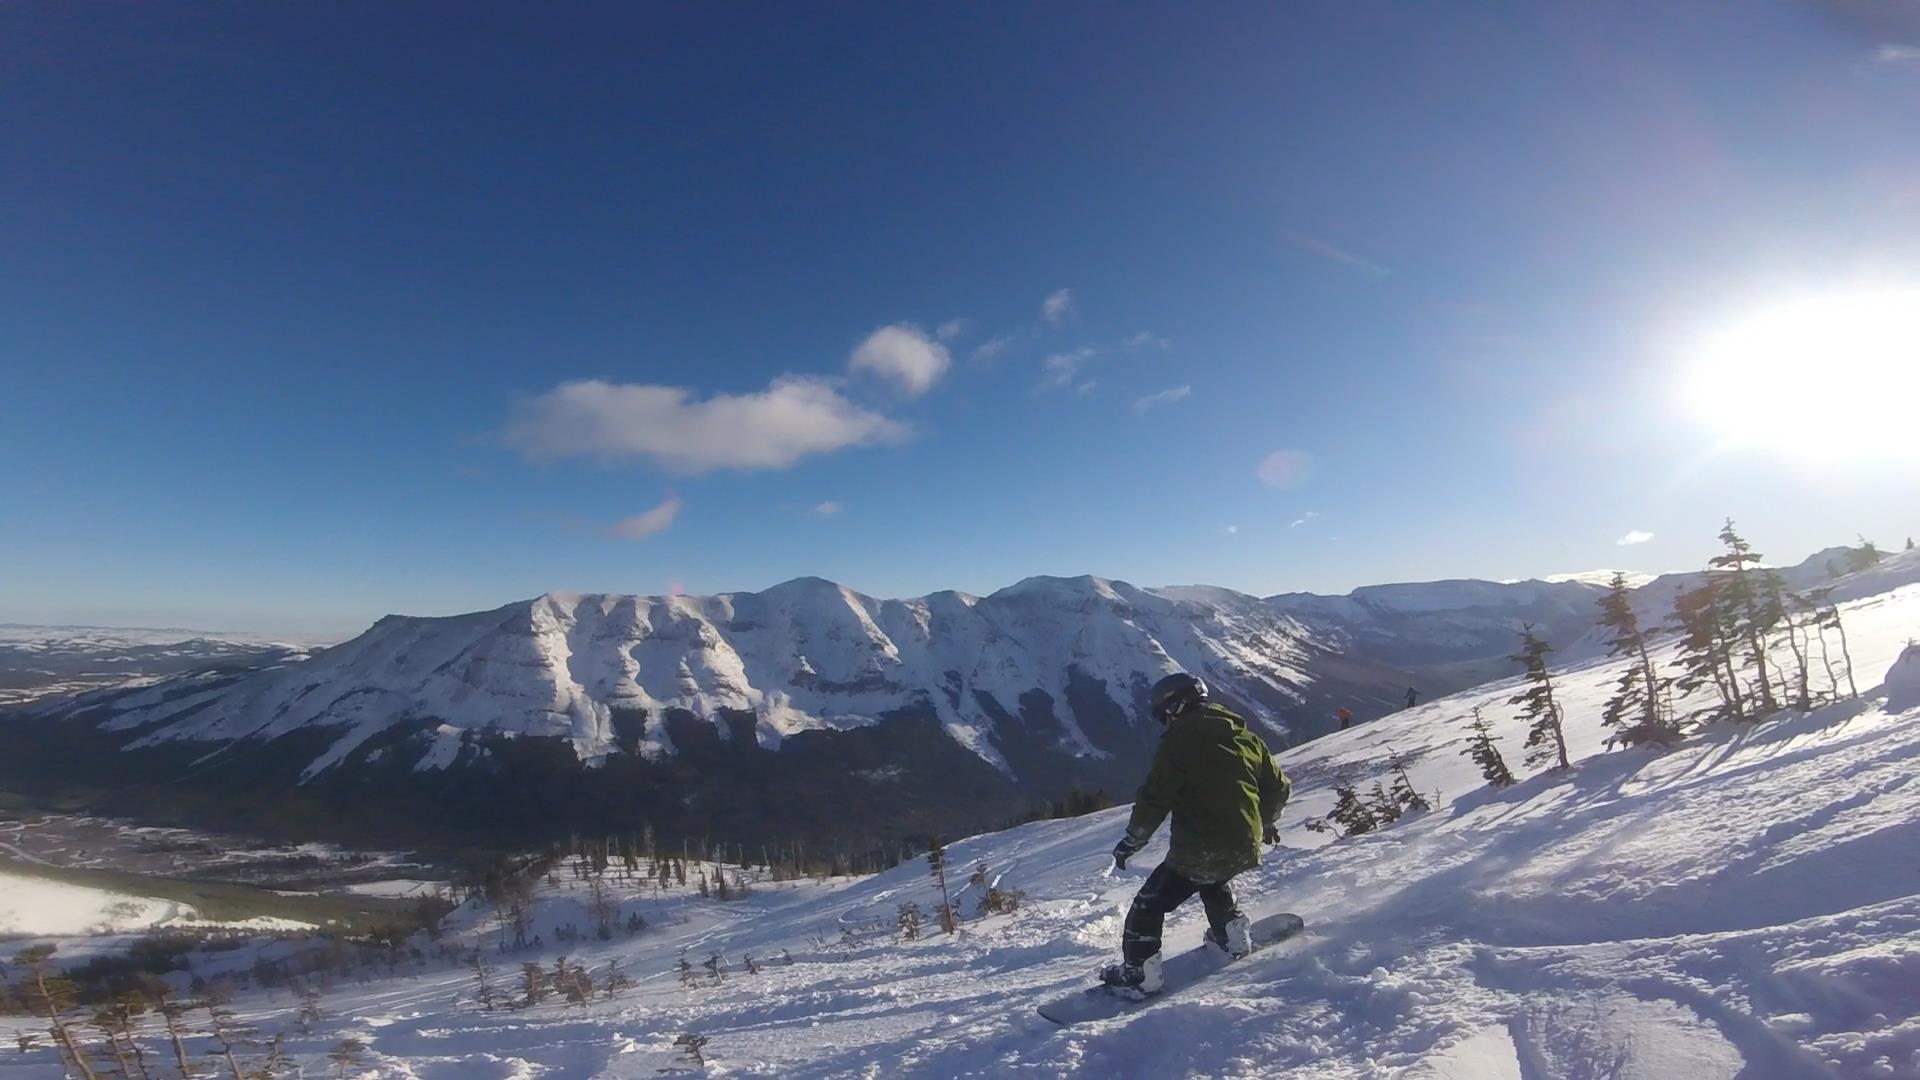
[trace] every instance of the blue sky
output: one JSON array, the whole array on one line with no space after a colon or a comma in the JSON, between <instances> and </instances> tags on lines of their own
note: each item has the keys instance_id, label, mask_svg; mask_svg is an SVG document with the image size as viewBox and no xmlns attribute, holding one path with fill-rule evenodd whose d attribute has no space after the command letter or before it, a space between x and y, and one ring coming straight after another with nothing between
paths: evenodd
<instances>
[{"instance_id":1,"label":"blue sky","mask_svg":"<svg viewBox=\"0 0 1920 1080\"><path fill-rule=\"evenodd\" d=\"M1896 453L1801 455L1706 425L1675 391L1703 335L1789 297L1920 283L1920 21L1895 3L1505 4L1091 5L5 5L0 19L0 618L349 631L386 612L455 613L557 589L651 592L749 589L812 573L879 595L991 590L1032 574L1091 572L1147 584L1207 582L1263 593L1448 576L1518 577L1607 566L1656 571L1700 564L1727 514L1768 554L1791 559L1863 532L1889 545L1920 529L1920 463ZM1783 443L1846 440L1858 425L1841 409Z\"/></svg>"}]
</instances>

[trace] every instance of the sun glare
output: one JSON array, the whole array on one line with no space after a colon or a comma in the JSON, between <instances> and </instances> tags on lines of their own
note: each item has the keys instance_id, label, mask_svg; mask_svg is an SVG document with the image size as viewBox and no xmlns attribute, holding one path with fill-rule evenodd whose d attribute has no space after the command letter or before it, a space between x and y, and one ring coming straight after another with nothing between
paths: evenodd
<instances>
[{"instance_id":1,"label":"sun glare","mask_svg":"<svg viewBox=\"0 0 1920 1080\"><path fill-rule=\"evenodd\" d=\"M1732 446L1766 449L1809 462L1859 462L1891 458L1920 462L1920 289L1889 289L1803 298L1758 310L1711 336L1684 380L1683 391L1688 408Z\"/></svg>"}]
</instances>

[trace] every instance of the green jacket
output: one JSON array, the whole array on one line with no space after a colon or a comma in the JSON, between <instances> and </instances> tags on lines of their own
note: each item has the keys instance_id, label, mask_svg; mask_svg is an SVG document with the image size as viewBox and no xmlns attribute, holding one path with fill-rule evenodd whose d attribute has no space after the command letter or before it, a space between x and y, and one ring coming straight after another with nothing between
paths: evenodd
<instances>
[{"instance_id":1,"label":"green jacket","mask_svg":"<svg viewBox=\"0 0 1920 1080\"><path fill-rule=\"evenodd\" d=\"M1131 845L1143 847L1169 813L1173 814L1167 865L1177 873L1200 883L1220 882L1259 864L1264 825L1275 821L1290 795L1290 785L1261 738L1248 730L1242 718L1214 703L1183 711L1169 722L1144 785L1139 788L1126 836Z\"/></svg>"}]
</instances>

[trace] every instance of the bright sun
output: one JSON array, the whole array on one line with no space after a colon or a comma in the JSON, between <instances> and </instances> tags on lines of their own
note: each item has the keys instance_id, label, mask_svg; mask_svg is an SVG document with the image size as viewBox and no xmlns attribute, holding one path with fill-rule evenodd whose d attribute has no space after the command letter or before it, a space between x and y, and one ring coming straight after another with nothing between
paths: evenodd
<instances>
[{"instance_id":1,"label":"bright sun","mask_svg":"<svg viewBox=\"0 0 1920 1080\"><path fill-rule=\"evenodd\" d=\"M1711 336L1684 380L1683 391L1688 407L1731 445L1765 448L1809 462L1859 462L1889 458L1920 462L1920 289L1888 289L1802 298L1759 310Z\"/></svg>"}]
</instances>

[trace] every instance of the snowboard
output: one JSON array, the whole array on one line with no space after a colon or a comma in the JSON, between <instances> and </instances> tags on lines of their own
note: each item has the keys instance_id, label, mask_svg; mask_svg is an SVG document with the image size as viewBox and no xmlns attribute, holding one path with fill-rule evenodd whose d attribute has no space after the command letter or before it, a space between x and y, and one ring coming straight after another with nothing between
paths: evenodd
<instances>
[{"instance_id":1,"label":"snowboard","mask_svg":"<svg viewBox=\"0 0 1920 1080\"><path fill-rule=\"evenodd\" d=\"M1216 974L1234 960L1215 946L1204 943L1177 955L1163 957L1162 965L1164 984L1162 990L1143 998L1127 991L1101 985L1046 1003L1039 1008L1040 1015L1053 1023L1064 1026L1111 1018L1133 1009L1144 1007ZM1256 920L1251 927L1252 954L1293 937L1304 929L1304 920L1296 914L1278 913Z\"/></svg>"}]
</instances>

